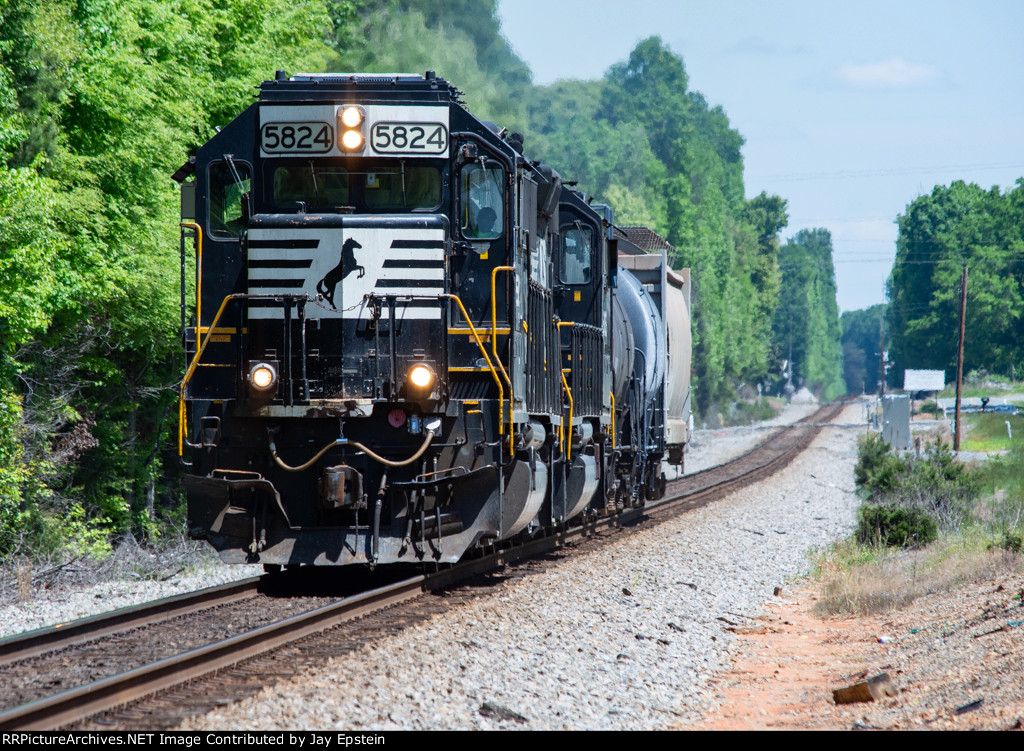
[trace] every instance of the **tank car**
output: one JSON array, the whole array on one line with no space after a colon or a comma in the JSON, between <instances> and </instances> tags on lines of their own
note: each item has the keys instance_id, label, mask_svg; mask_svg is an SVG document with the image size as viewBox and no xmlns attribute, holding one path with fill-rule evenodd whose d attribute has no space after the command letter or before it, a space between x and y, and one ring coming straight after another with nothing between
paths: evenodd
<instances>
[{"instance_id":1,"label":"tank car","mask_svg":"<svg viewBox=\"0 0 1024 751\"><path fill-rule=\"evenodd\" d=\"M614 227L611 208L590 203L552 168L524 157L521 137L470 115L454 86L429 71L425 74L284 74L260 85L258 100L210 139L173 177L182 184L182 328L188 365L180 386L178 449L184 463L189 533L213 546L224 561L267 566L444 563L587 517L641 504L664 491L663 461L681 464L689 405L689 278L667 268L666 243L649 230ZM194 273L195 300L186 300L186 276Z\"/></svg>"}]
</instances>

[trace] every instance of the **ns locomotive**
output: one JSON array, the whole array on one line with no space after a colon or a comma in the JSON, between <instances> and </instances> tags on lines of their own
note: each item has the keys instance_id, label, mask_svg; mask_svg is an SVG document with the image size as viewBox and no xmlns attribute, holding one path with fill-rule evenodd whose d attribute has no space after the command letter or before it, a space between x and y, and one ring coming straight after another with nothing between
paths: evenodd
<instances>
[{"instance_id":1,"label":"ns locomotive","mask_svg":"<svg viewBox=\"0 0 1024 751\"><path fill-rule=\"evenodd\" d=\"M688 271L668 270L665 242L649 229L614 227L610 207L591 204L551 167L524 158L521 138L471 116L454 87L428 70L425 76L401 74L278 75L260 86L257 101L209 140L174 176L182 187L182 325L188 365L180 388L178 449L184 463L189 534L209 542L225 562L279 566L455 562L467 553L643 503L664 493L664 462L681 464L688 433L690 344ZM192 321L186 321L187 243L195 244L195 299Z\"/></svg>"}]
</instances>

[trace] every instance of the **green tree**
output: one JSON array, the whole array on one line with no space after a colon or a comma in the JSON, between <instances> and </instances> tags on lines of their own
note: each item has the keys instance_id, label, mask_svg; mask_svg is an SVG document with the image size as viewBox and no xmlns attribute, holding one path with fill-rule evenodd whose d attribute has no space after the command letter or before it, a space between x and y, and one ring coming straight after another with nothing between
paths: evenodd
<instances>
[{"instance_id":1,"label":"green tree","mask_svg":"<svg viewBox=\"0 0 1024 751\"><path fill-rule=\"evenodd\" d=\"M846 311L841 316L844 377L847 393L872 393L877 391L881 374L881 356L880 347L882 343L880 336L886 309L884 303L862 310Z\"/></svg>"},{"instance_id":2,"label":"green tree","mask_svg":"<svg viewBox=\"0 0 1024 751\"><path fill-rule=\"evenodd\" d=\"M0 329L4 358L0 372L0 451L6 468L0 469L1 514L15 502L26 508L16 523L24 528L82 502L86 515L110 521L112 530L146 532L155 502L175 504L172 458L164 450L180 361L178 337L178 210L169 175L220 125L250 103L253 83L288 65L321 71L337 57L326 42L343 34L343 2L328 7L322 0L261 0L117 0L7 0L0 9L0 147L4 156L0 172ZM0 539L0 554L11 548Z\"/></svg>"},{"instance_id":3,"label":"green tree","mask_svg":"<svg viewBox=\"0 0 1024 751\"><path fill-rule=\"evenodd\" d=\"M788 360L794 388L805 386L826 399L831 399L843 393L840 330L830 231L820 228L811 230L801 230L780 249L779 262L785 294L780 300L773 322L775 340L780 348L779 357Z\"/></svg>"},{"instance_id":4,"label":"green tree","mask_svg":"<svg viewBox=\"0 0 1024 751\"><path fill-rule=\"evenodd\" d=\"M917 198L898 219L899 231L896 260L887 285L889 300L887 320L895 368L892 376L900 384L905 368L945 369L949 381L955 376L961 276L965 265L968 269L966 333L964 356L965 371L980 368L1008 376L1019 373L1024 360L1024 336L1021 329L1024 304L1024 181L1019 180L1014 188L1002 194L997 187L987 191L976 185L957 181L947 187L937 186L930 195Z\"/></svg>"}]
</instances>

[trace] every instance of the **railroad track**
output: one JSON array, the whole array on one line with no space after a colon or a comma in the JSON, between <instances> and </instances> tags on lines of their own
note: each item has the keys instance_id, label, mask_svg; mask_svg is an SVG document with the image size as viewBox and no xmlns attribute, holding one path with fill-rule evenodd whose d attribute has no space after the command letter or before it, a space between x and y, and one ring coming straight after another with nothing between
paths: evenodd
<instances>
[{"instance_id":1,"label":"railroad track","mask_svg":"<svg viewBox=\"0 0 1024 751\"><path fill-rule=\"evenodd\" d=\"M0 730L76 728L80 729L173 727L183 718L254 693L273 677L288 677L311 662L344 653L447 608L455 601L476 597L502 566L587 542L598 545L646 519L668 518L684 510L702 506L743 486L757 482L786 466L845 405L827 405L810 417L784 429L731 462L670 482L665 499L611 518L599 519L552 537L538 539L512 550L499 551L432 574L419 574L362 592L338 593L334 597L302 599L291 596L257 600L271 583L288 587L288 575L255 578L22 635L0 640L0 666L6 675L19 668L43 676L61 673L54 665L90 659L88 645L134 633L146 644L159 643L161 631L146 632L178 619L189 631L196 631L188 619L203 613L219 624L239 613L260 612L265 623L222 639L207 639L203 644L61 691L45 684L36 687L36 697L0 711ZM269 605L274 602L301 613L285 617ZM477 585L455 585L477 577ZM131 706L148 696L145 707ZM441 592L443 597L429 597L429 592Z\"/></svg>"}]
</instances>

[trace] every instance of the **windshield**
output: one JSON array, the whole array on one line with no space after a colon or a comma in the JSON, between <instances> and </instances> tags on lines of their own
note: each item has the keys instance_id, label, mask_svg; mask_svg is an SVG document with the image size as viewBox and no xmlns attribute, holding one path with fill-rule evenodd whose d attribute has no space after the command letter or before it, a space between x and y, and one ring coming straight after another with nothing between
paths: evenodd
<instances>
[{"instance_id":1,"label":"windshield","mask_svg":"<svg viewBox=\"0 0 1024 751\"><path fill-rule=\"evenodd\" d=\"M271 187L270 203L281 212L306 211L336 211L338 207L349 206L364 212L429 210L439 208L442 195L441 172L436 166L417 161L397 160L346 160L312 159L299 162L270 162L268 183Z\"/></svg>"},{"instance_id":2,"label":"windshield","mask_svg":"<svg viewBox=\"0 0 1024 751\"><path fill-rule=\"evenodd\" d=\"M495 239L501 235L504 223L503 212L504 197L503 184L503 173L500 166L470 164L463 167L460 174L461 230L464 237L475 239Z\"/></svg>"},{"instance_id":3,"label":"windshield","mask_svg":"<svg viewBox=\"0 0 1024 751\"><path fill-rule=\"evenodd\" d=\"M574 226L562 228L562 247L560 269L560 279L563 284L584 284L590 282L592 265L592 244L593 236L591 228L582 226L577 221Z\"/></svg>"}]
</instances>

